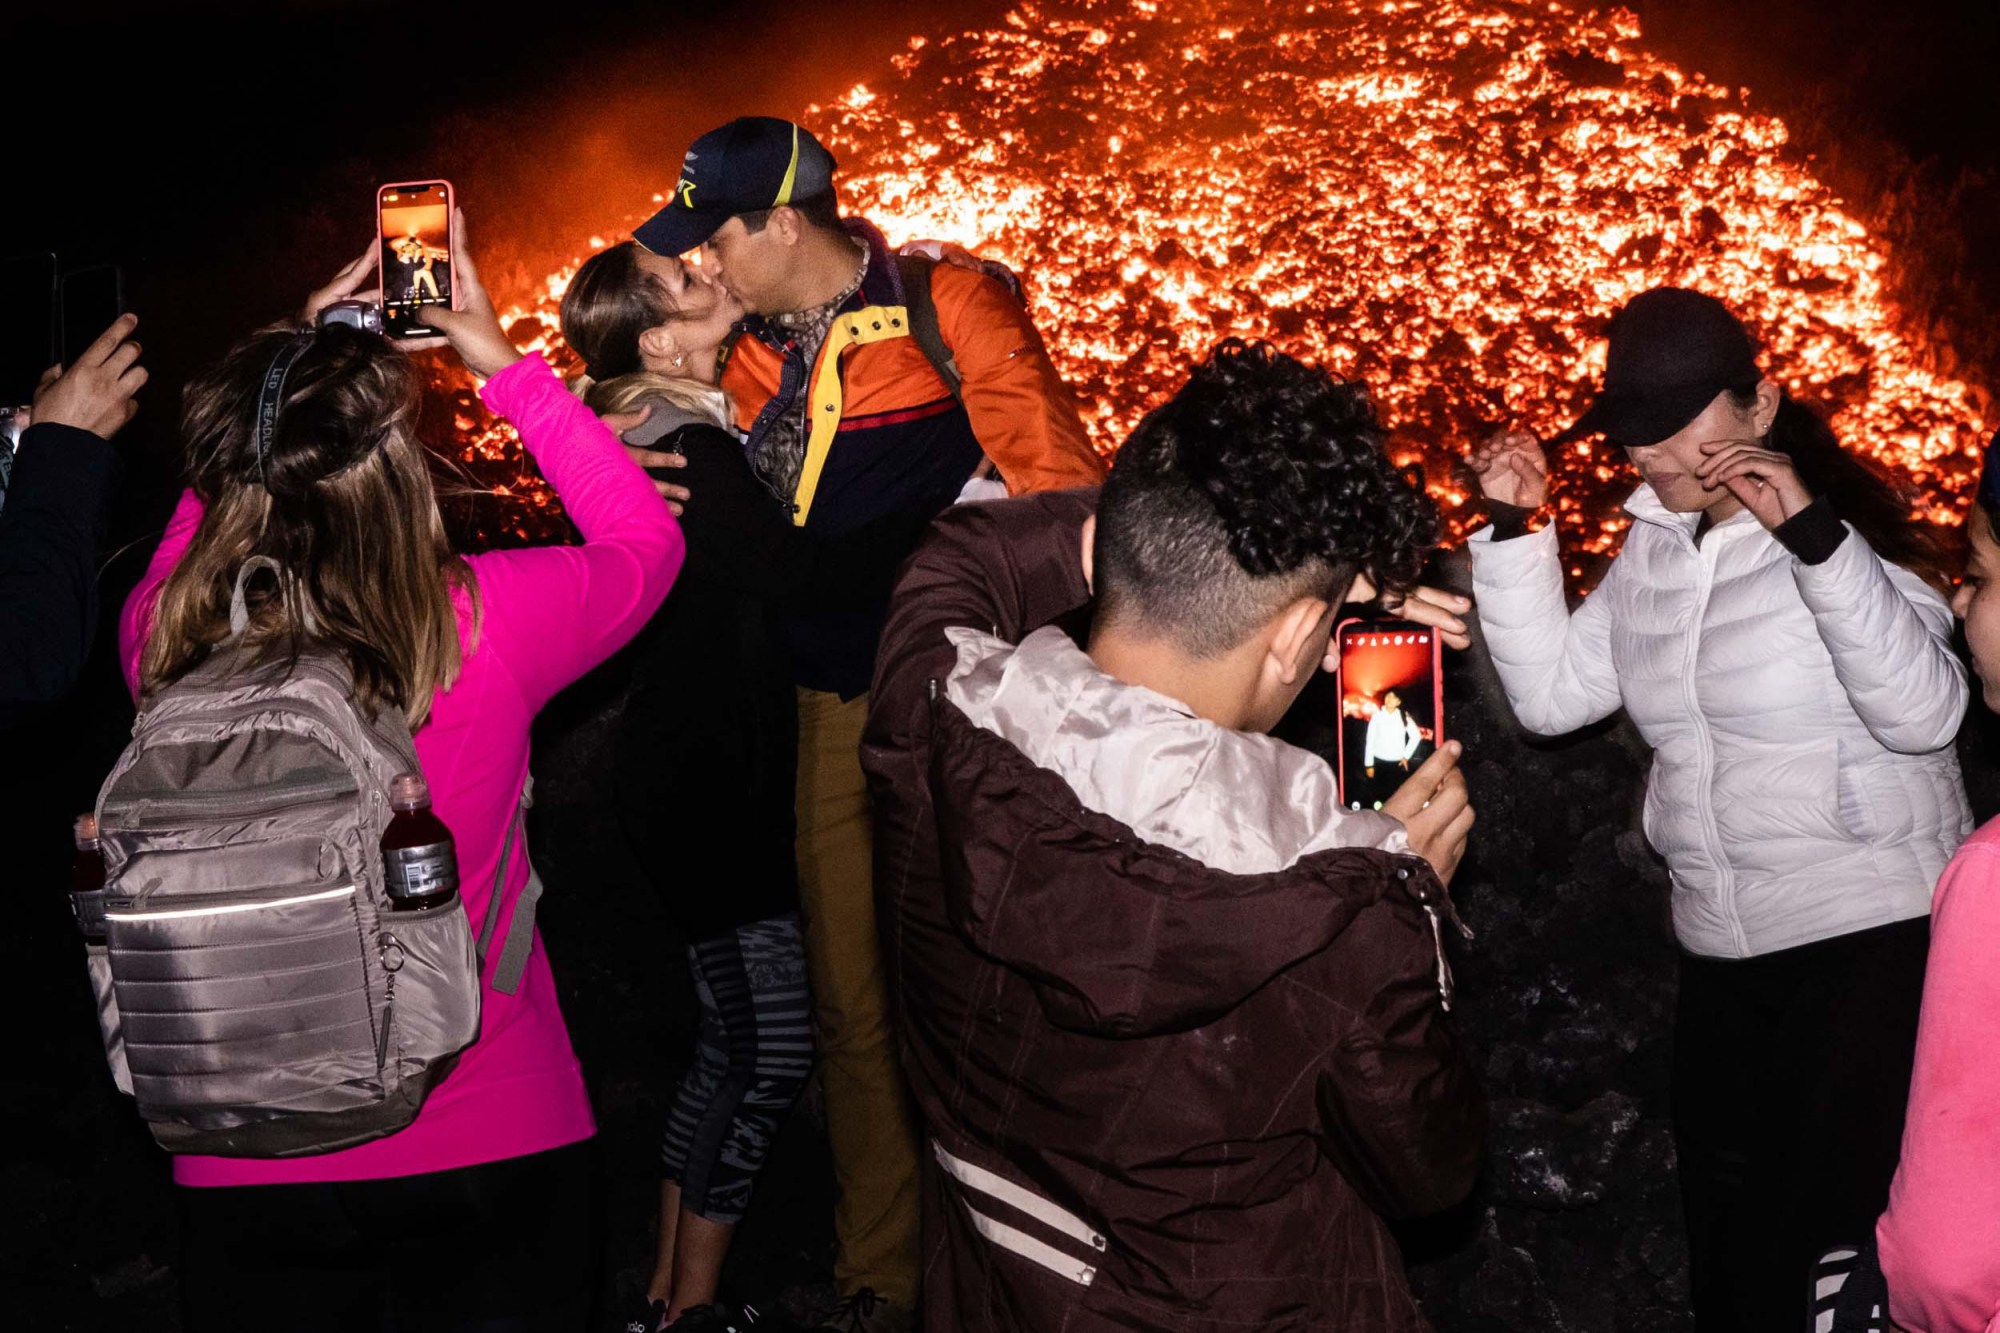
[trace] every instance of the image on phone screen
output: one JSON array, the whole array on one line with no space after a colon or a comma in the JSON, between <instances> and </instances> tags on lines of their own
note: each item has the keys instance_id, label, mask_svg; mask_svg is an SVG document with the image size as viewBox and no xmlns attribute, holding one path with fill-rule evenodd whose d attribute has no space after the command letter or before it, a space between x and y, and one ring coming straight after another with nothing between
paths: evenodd
<instances>
[{"instance_id":1,"label":"image on phone screen","mask_svg":"<svg viewBox=\"0 0 2000 1333\"><path fill-rule=\"evenodd\" d=\"M78 359L101 334L125 312L121 271L116 265L96 265L69 272L63 276L60 286L61 359L65 367L75 365Z\"/></svg>"},{"instance_id":2,"label":"image on phone screen","mask_svg":"<svg viewBox=\"0 0 2000 1333\"><path fill-rule=\"evenodd\" d=\"M1442 739L1441 644L1430 628L1398 620L1349 620L1337 628L1340 688L1339 775L1342 804L1353 810L1377 810L1434 751Z\"/></svg>"},{"instance_id":3,"label":"image on phone screen","mask_svg":"<svg viewBox=\"0 0 2000 1333\"><path fill-rule=\"evenodd\" d=\"M450 185L444 181L384 186L379 195L380 270L383 282L384 331L394 337L420 336L435 332L415 320L422 306L450 306L452 299L452 267L449 247Z\"/></svg>"}]
</instances>

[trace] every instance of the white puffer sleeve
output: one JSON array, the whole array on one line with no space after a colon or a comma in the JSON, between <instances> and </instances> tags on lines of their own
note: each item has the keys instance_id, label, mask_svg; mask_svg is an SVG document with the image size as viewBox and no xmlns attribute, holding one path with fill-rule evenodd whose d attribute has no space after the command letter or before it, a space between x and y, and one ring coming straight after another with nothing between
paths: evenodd
<instances>
[{"instance_id":1,"label":"white puffer sleeve","mask_svg":"<svg viewBox=\"0 0 2000 1333\"><path fill-rule=\"evenodd\" d=\"M1928 753L1952 744L1970 701L1967 671L1952 647L1953 617L1944 598L1915 574L1882 560L1850 525L1847 537L1828 559L1816 566L1794 561L1794 577L1853 709L1873 736L1888 750L1908 754Z\"/></svg>"},{"instance_id":2,"label":"white puffer sleeve","mask_svg":"<svg viewBox=\"0 0 2000 1333\"><path fill-rule=\"evenodd\" d=\"M1609 579L1572 614L1566 602L1554 527L1504 541L1494 541L1490 526L1469 538L1477 615L1492 658L1517 719L1527 730L1544 735L1561 735L1611 715L1622 705L1610 647Z\"/></svg>"}]
</instances>

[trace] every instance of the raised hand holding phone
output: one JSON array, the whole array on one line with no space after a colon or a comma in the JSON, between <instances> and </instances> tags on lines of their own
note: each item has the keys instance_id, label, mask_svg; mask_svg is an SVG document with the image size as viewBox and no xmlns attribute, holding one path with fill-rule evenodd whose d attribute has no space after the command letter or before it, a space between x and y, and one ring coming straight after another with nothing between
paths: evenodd
<instances>
[{"instance_id":1,"label":"raised hand holding phone","mask_svg":"<svg viewBox=\"0 0 2000 1333\"><path fill-rule=\"evenodd\" d=\"M1461 745L1456 740L1439 747L1383 804L1382 812L1403 822L1412 852L1430 863L1443 883L1449 885L1464 854L1475 817L1464 775L1459 766Z\"/></svg>"},{"instance_id":2,"label":"raised hand holding phone","mask_svg":"<svg viewBox=\"0 0 2000 1333\"><path fill-rule=\"evenodd\" d=\"M118 318L86 347L73 365L49 367L34 394L32 421L69 425L109 439L137 413L136 394L149 375L139 361L141 345L129 339L138 322L137 315L127 314Z\"/></svg>"},{"instance_id":3,"label":"raised hand holding phone","mask_svg":"<svg viewBox=\"0 0 2000 1333\"><path fill-rule=\"evenodd\" d=\"M523 357L501 326L492 299L481 282L466 239L466 225L462 212L454 207L451 217L452 251L455 257L457 308L435 305L425 306L420 316L426 325L441 332L466 366L476 375L487 379Z\"/></svg>"},{"instance_id":4,"label":"raised hand holding phone","mask_svg":"<svg viewBox=\"0 0 2000 1333\"><path fill-rule=\"evenodd\" d=\"M1356 604L1377 601L1389 615L1436 631L1443 646L1463 651L1471 646L1470 631L1463 617L1475 605L1470 597L1421 584L1402 595L1379 591L1365 575L1359 575L1349 591L1345 601ZM1321 668L1328 673L1339 673L1342 650L1337 632L1329 641Z\"/></svg>"},{"instance_id":5,"label":"raised hand holding phone","mask_svg":"<svg viewBox=\"0 0 2000 1333\"><path fill-rule=\"evenodd\" d=\"M462 211L453 208L450 223L451 250L455 257L455 284L459 308L428 304L422 310L424 337L391 339L404 350L421 350L447 341L474 374L487 379L523 357L500 325L495 307L481 280L466 242L467 230ZM311 327L328 306L347 300L376 301L381 295L379 288L366 289L366 284L377 275L378 251L372 246L370 251L345 265L330 281L310 294L302 308L302 323ZM385 315L383 334L389 333Z\"/></svg>"},{"instance_id":6,"label":"raised hand holding phone","mask_svg":"<svg viewBox=\"0 0 2000 1333\"><path fill-rule=\"evenodd\" d=\"M302 310L300 322L302 328L310 328L316 325L323 309L338 302L353 299L367 300L379 304L380 294L377 252L372 244L369 249L341 269L328 283L309 294ZM376 284L370 291L362 290L372 281Z\"/></svg>"},{"instance_id":7,"label":"raised hand holding phone","mask_svg":"<svg viewBox=\"0 0 2000 1333\"><path fill-rule=\"evenodd\" d=\"M1380 599L1382 607L1392 616L1436 630L1444 646L1463 651L1470 647L1469 629L1462 617L1473 605L1471 598L1421 584L1402 597L1386 593Z\"/></svg>"}]
</instances>

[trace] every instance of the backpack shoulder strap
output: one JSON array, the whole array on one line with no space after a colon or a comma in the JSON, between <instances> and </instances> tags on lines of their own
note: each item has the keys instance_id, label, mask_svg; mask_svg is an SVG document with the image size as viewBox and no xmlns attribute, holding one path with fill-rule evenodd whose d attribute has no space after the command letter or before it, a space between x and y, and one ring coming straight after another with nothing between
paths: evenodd
<instances>
[{"instance_id":1,"label":"backpack shoulder strap","mask_svg":"<svg viewBox=\"0 0 2000 1333\"><path fill-rule=\"evenodd\" d=\"M521 841L528 870L527 879L507 923L498 964L494 971L493 988L504 995L517 992L532 945L536 911L544 886L526 850L525 813L532 805L532 774L524 782L521 797L504 841L485 917L477 941L477 954L482 969L492 946L501 916L507 872L516 840Z\"/></svg>"},{"instance_id":2,"label":"backpack shoulder strap","mask_svg":"<svg viewBox=\"0 0 2000 1333\"><path fill-rule=\"evenodd\" d=\"M943 380L954 398L962 401L962 376L956 365L953 353L943 337L931 288L932 274L937 262L923 254L899 254L895 257L910 325L910 335Z\"/></svg>"}]
</instances>

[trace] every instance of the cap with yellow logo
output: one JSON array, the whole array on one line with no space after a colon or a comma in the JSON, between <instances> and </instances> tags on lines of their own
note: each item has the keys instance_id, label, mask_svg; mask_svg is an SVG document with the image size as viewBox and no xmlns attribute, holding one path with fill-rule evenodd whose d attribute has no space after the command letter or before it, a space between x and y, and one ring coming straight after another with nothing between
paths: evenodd
<instances>
[{"instance_id":1,"label":"cap with yellow logo","mask_svg":"<svg viewBox=\"0 0 2000 1333\"><path fill-rule=\"evenodd\" d=\"M731 217L804 201L830 192L836 161L810 132L790 121L766 117L743 117L700 136L687 151L673 196L654 216L634 231L634 239L649 251L666 256L680 255L703 244Z\"/></svg>"}]
</instances>

